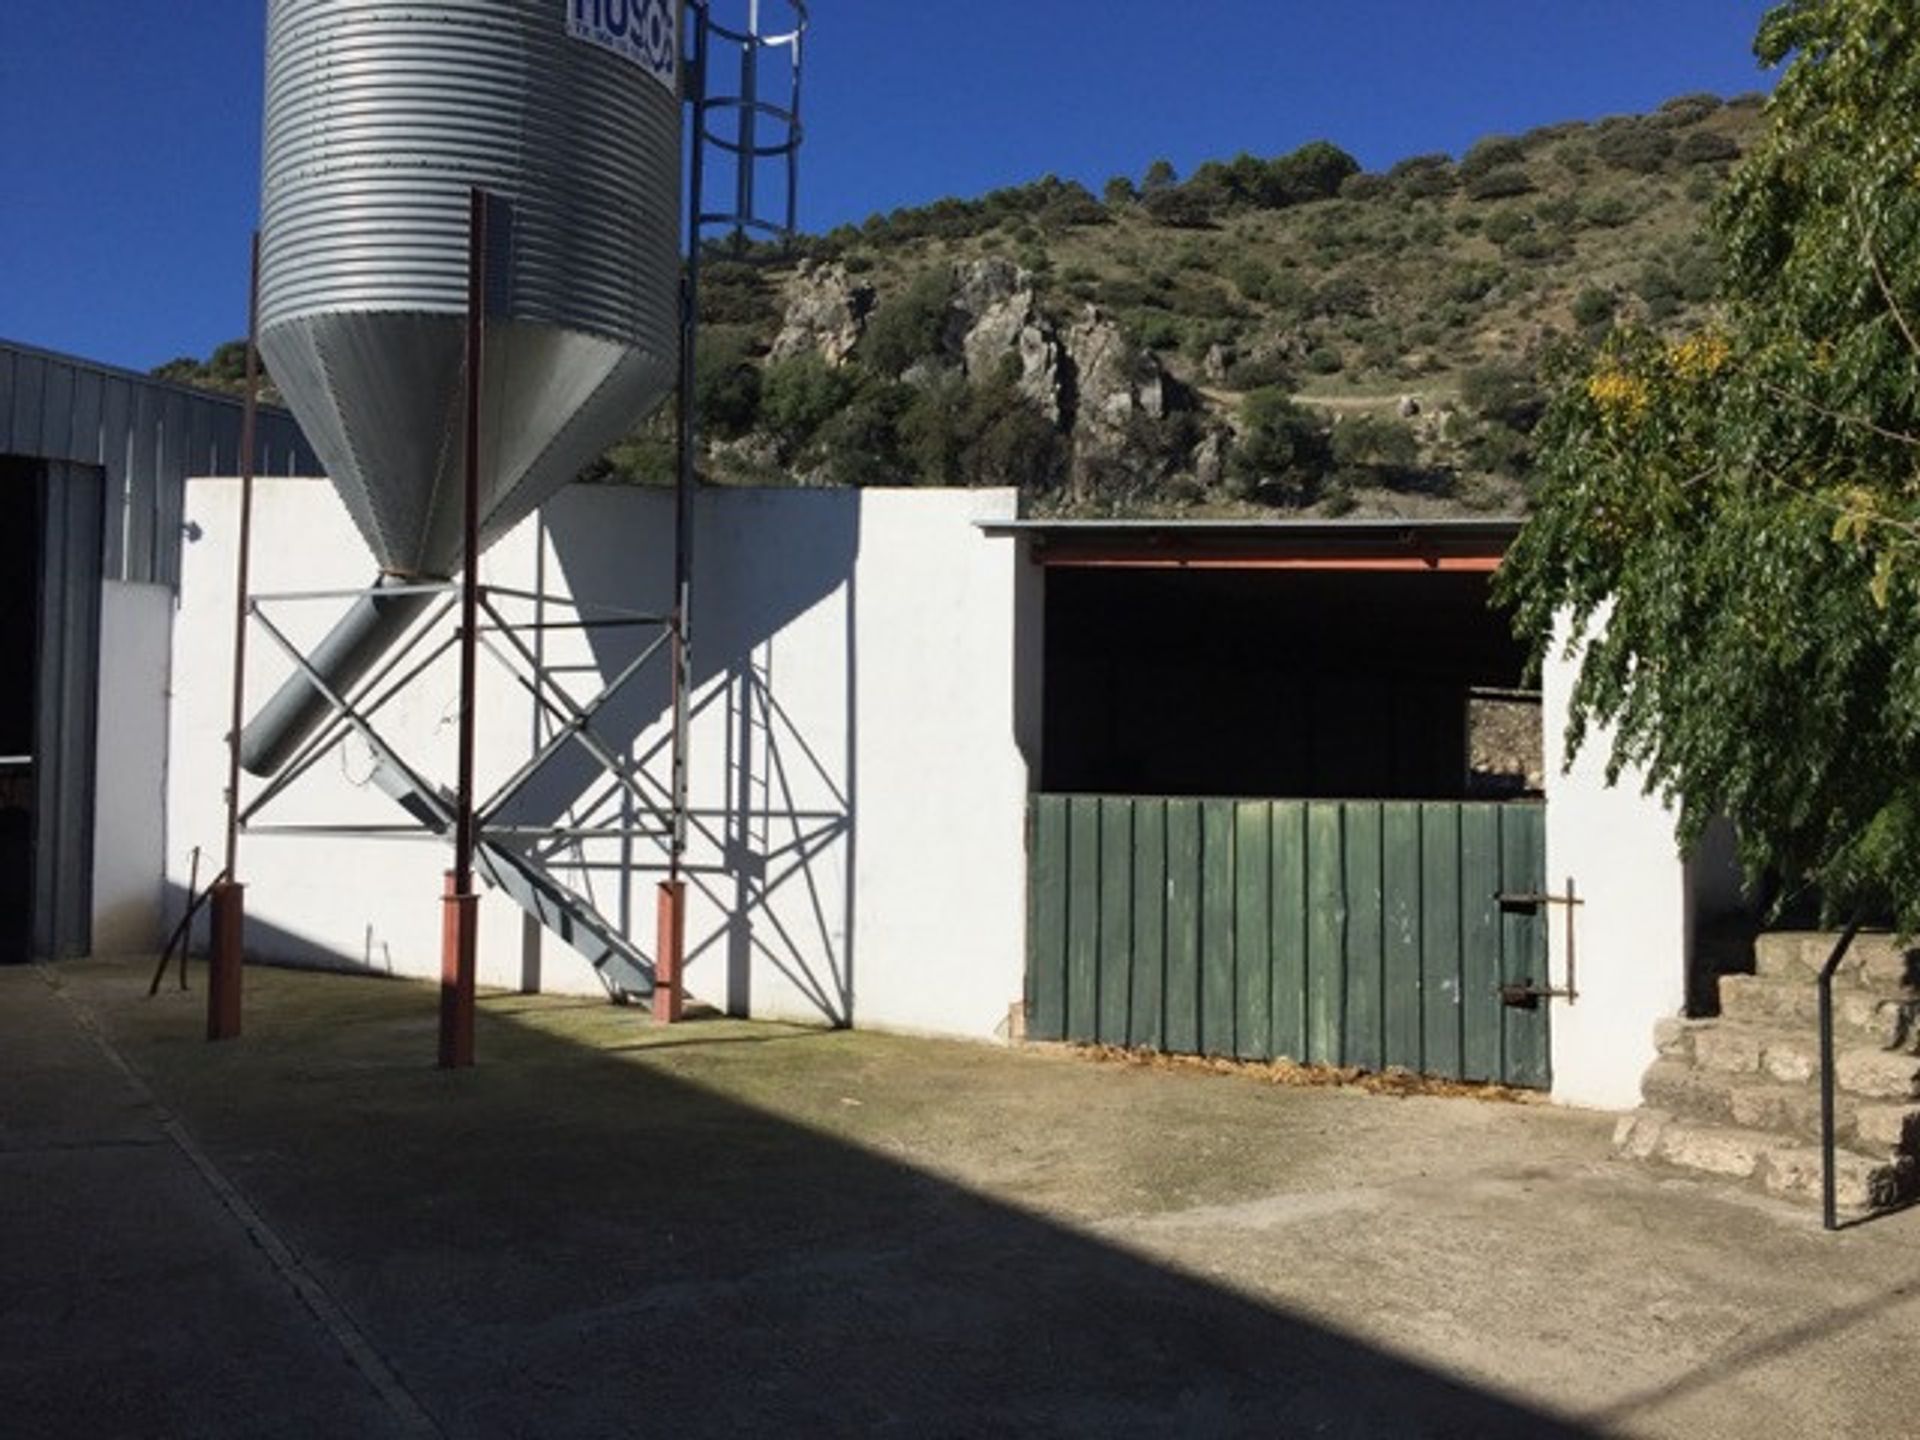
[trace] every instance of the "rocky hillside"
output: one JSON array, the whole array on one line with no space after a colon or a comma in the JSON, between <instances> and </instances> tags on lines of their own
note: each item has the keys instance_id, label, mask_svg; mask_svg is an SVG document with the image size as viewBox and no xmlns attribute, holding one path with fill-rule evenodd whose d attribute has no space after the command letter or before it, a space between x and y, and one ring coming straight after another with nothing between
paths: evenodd
<instances>
[{"instance_id":1,"label":"rocky hillside","mask_svg":"<svg viewBox=\"0 0 1920 1440\"><path fill-rule=\"evenodd\" d=\"M1716 263L1704 222L1723 177L1761 122L1759 97L1686 96L1647 116L1567 123L1479 142L1463 156L1419 155L1372 175L1325 141L1270 160L1244 155L1178 177L1165 161L1091 191L1053 178L969 200L946 200L802 240L786 252L718 244L705 257L698 383L707 476L720 483L1018 484L1038 514L1505 513L1524 509L1531 428L1541 409L1540 367L1556 346L1595 340L1619 318L1672 327L1692 322L1714 292ZM671 416L658 416L605 458L597 478L651 484L672 474Z\"/></svg>"}]
</instances>

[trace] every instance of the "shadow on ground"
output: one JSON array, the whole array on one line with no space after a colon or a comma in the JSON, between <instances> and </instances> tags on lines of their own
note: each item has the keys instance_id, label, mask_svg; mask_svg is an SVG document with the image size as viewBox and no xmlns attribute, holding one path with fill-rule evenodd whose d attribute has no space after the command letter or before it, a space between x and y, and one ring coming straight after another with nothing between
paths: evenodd
<instances>
[{"instance_id":1,"label":"shadow on ground","mask_svg":"<svg viewBox=\"0 0 1920 1440\"><path fill-rule=\"evenodd\" d=\"M1590 1432L976 1192L790 1117L793 1103L888 1105L886 1095L835 1097L860 1070L848 1037L800 1032L776 1047L734 1043L764 1032L718 1020L676 1031L659 1047L629 1011L581 1012L503 996L483 1007L478 1071L433 1072L431 992L390 983L251 973L247 1038L209 1049L192 1030L193 998L122 1004L145 980L128 969L81 992L125 1053L356 1322L448 1435L1097 1434L1552 1437ZM788 1118L755 1104L754 1085L777 1087Z\"/></svg>"}]
</instances>

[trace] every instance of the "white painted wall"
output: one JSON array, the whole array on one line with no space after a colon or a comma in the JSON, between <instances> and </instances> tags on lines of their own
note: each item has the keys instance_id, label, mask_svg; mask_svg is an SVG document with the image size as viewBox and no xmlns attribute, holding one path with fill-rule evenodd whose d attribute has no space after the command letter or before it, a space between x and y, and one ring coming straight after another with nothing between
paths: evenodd
<instances>
[{"instance_id":1,"label":"white painted wall","mask_svg":"<svg viewBox=\"0 0 1920 1440\"><path fill-rule=\"evenodd\" d=\"M1026 902L1025 809L1029 775L1017 732L1017 629L1037 637L1036 591L1016 584L1016 570L1027 570L1019 544L982 537L973 525L982 512L966 491L941 495L881 497L865 509L854 634L863 637L856 680L860 743L855 917L863 968L855 973L859 1011L882 1015L890 1028L993 1035L1023 990ZM968 565L927 564L969 532L957 545ZM1012 495L999 517L1012 518Z\"/></svg>"},{"instance_id":2,"label":"white painted wall","mask_svg":"<svg viewBox=\"0 0 1920 1440\"><path fill-rule=\"evenodd\" d=\"M1021 582L1017 547L981 536L975 523L1013 515L1012 492L729 490L703 493L698 514L688 985L694 996L745 1014L990 1037L1021 992L1024 943L1023 833L1027 772L1016 730L1016 634L1035 634L1038 588ZM242 843L253 953L283 961L437 975L440 874L448 856L438 843L253 835ZM190 485L186 512L201 537L187 547L176 641L169 875L179 886L191 845L219 843L238 483L213 479ZM670 598L670 496L619 487L572 487L484 557L488 583L661 612ZM269 480L255 490L255 591L360 587L371 564L330 486ZM481 981L597 994L593 972L563 945L530 930L508 901L489 895L481 906ZM569 876L650 953L661 849L644 839L592 846ZM263 822L391 823L391 802L362 786L369 759L356 741L292 787ZM449 656L417 681L380 727L412 764L433 775L451 776L456 673ZM541 737L530 700L498 668L482 668L479 788L506 777ZM543 658L582 700L632 656L649 631L546 632ZM664 767L665 669L656 665L595 727L618 749ZM525 818L560 819L594 791L570 756L543 776ZM269 605L298 645L311 645L344 603ZM290 668L256 629L249 666L249 711Z\"/></svg>"},{"instance_id":3,"label":"white painted wall","mask_svg":"<svg viewBox=\"0 0 1920 1440\"><path fill-rule=\"evenodd\" d=\"M161 945L169 670L168 653L174 600L168 586L104 582L101 607L93 876L92 950L101 957L152 953Z\"/></svg>"},{"instance_id":4,"label":"white painted wall","mask_svg":"<svg viewBox=\"0 0 1920 1440\"><path fill-rule=\"evenodd\" d=\"M1674 833L1674 815L1658 797L1644 794L1639 776L1629 772L1616 787L1607 785L1605 771L1610 738L1603 730L1590 733L1571 769L1565 767L1564 735L1577 661L1567 659L1557 637L1543 673L1543 721L1547 767L1547 872L1549 889L1559 891L1571 876L1583 901L1573 919L1578 999L1552 1001L1553 1096L1561 1103L1626 1110L1638 1105L1641 1076L1654 1058L1655 1021L1681 1012L1691 948L1692 888ZM1554 985L1566 985L1567 926L1556 906L1549 935Z\"/></svg>"}]
</instances>

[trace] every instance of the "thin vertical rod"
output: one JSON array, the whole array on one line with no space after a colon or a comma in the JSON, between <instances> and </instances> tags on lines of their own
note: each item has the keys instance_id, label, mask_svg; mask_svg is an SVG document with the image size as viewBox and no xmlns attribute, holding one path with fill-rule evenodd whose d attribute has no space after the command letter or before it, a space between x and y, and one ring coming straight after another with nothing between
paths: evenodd
<instances>
[{"instance_id":1,"label":"thin vertical rod","mask_svg":"<svg viewBox=\"0 0 1920 1440\"><path fill-rule=\"evenodd\" d=\"M802 112L802 48L806 23L806 13L803 6L796 13L791 55L791 80L789 104L790 123L797 129L789 134L785 154L786 178L785 245L790 248L798 227L798 162L800 135L797 130Z\"/></svg>"},{"instance_id":2,"label":"thin vertical rod","mask_svg":"<svg viewBox=\"0 0 1920 1440\"><path fill-rule=\"evenodd\" d=\"M463 529L464 563L461 589L460 662L460 698L458 720L458 774L455 807L455 865L447 875L442 907L442 956L439 1031L439 1067L446 1069L469 1068L474 1062L477 898L473 892L473 861L476 839L474 800L477 647L479 600L479 492L488 209L486 192L475 186L470 193L468 288L466 318Z\"/></svg>"},{"instance_id":3,"label":"thin vertical rod","mask_svg":"<svg viewBox=\"0 0 1920 1440\"><path fill-rule=\"evenodd\" d=\"M256 229L251 240L248 326L245 365L245 391L240 448L241 497L236 575L236 588L226 822L223 878L230 882L237 880L242 729L244 722L244 701L253 493L256 468L257 420L259 380L258 329L261 254L260 234Z\"/></svg>"},{"instance_id":4,"label":"thin vertical rod","mask_svg":"<svg viewBox=\"0 0 1920 1440\"><path fill-rule=\"evenodd\" d=\"M464 568L461 595L460 663L461 667L458 743L458 766L454 877L456 896L465 897L473 893L475 730L475 707L478 619L480 450L484 352L487 225L487 194L476 186L470 190L470 228L466 362L464 500Z\"/></svg>"},{"instance_id":5,"label":"thin vertical rod","mask_svg":"<svg viewBox=\"0 0 1920 1440\"><path fill-rule=\"evenodd\" d=\"M703 155L707 116L708 11L703 5L694 7L693 54L688 78L693 120L689 158L687 257L682 288L679 391L677 399L678 457L675 498L674 590L671 657L673 722L671 768L672 835L670 844L669 881L681 879L687 845L688 764L691 674L691 597L698 428L694 402L696 353L699 325L699 290L704 169Z\"/></svg>"},{"instance_id":6,"label":"thin vertical rod","mask_svg":"<svg viewBox=\"0 0 1920 1440\"><path fill-rule=\"evenodd\" d=\"M761 46L758 0L749 0L747 38L741 43L742 61L738 118L735 217L735 239L737 243L745 238L745 222L756 215L756 188L758 161L758 120L759 62Z\"/></svg>"},{"instance_id":7,"label":"thin vertical rod","mask_svg":"<svg viewBox=\"0 0 1920 1440\"><path fill-rule=\"evenodd\" d=\"M1837 968L1858 934L1860 922L1854 919L1845 929L1830 953L1817 978L1817 997L1821 1068L1820 1075L1823 1227L1830 1232L1839 1229L1836 1174L1836 1124L1835 1067L1832 997L1832 986Z\"/></svg>"}]
</instances>

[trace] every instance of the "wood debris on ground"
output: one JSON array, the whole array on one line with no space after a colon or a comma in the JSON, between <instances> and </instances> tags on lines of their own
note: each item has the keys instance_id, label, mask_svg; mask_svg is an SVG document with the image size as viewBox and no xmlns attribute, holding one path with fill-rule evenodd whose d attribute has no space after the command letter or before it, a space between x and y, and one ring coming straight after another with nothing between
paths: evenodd
<instances>
[{"instance_id":1,"label":"wood debris on ground","mask_svg":"<svg viewBox=\"0 0 1920 1440\"><path fill-rule=\"evenodd\" d=\"M1070 1055L1104 1064L1122 1064L1145 1068L1238 1076L1287 1087L1355 1089L1373 1095L1465 1098L1495 1103L1528 1104L1540 1102L1541 1094L1493 1083L1468 1082L1421 1075L1397 1066L1373 1072L1356 1067L1300 1064L1291 1060L1245 1061L1220 1057L1177 1055L1139 1048L1098 1044L1059 1046Z\"/></svg>"}]
</instances>

